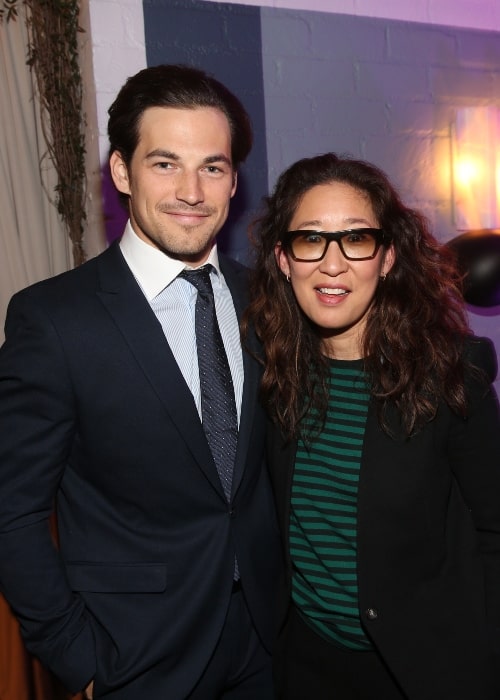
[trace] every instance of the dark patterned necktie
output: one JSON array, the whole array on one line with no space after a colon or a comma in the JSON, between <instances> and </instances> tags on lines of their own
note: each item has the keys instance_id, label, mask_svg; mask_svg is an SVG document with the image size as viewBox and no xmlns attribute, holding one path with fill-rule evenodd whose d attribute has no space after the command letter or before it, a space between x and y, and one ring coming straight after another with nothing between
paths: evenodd
<instances>
[{"instance_id":1,"label":"dark patterned necktie","mask_svg":"<svg viewBox=\"0 0 500 700\"><path fill-rule=\"evenodd\" d=\"M195 309L195 326L200 382L202 423L227 500L230 501L232 479L236 450L238 430L234 389L229 365L216 316L213 290L210 278L210 265L194 270L185 270L179 274L194 286L198 291Z\"/></svg>"}]
</instances>

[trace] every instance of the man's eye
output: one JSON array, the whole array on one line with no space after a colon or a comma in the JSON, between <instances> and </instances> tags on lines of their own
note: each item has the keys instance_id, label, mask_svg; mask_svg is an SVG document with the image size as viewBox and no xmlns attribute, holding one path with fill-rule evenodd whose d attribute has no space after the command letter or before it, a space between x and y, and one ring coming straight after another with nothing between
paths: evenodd
<instances>
[{"instance_id":1,"label":"man's eye","mask_svg":"<svg viewBox=\"0 0 500 700\"><path fill-rule=\"evenodd\" d=\"M164 162L163 161L155 163L155 167L159 168L160 169L169 169L174 167L174 165L170 162Z\"/></svg>"},{"instance_id":2,"label":"man's eye","mask_svg":"<svg viewBox=\"0 0 500 700\"><path fill-rule=\"evenodd\" d=\"M210 165L206 167L207 172L211 173L216 174L223 172L221 168L218 166L214 165Z\"/></svg>"}]
</instances>

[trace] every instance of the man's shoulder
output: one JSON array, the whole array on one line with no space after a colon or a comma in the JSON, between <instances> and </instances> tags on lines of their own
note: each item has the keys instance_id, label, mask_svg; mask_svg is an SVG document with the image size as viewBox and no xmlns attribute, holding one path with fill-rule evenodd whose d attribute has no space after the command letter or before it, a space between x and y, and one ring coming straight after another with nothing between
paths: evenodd
<instances>
[{"instance_id":1,"label":"man's shoulder","mask_svg":"<svg viewBox=\"0 0 500 700\"><path fill-rule=\"evenodd\" d=\"M250 269L240 262L224 254L219 253L219 262L221 271L229 287L233 291L239 290L246 295L248 290L249 275Z\"/></svg>"},{"instance_id":2,"label":"man's shoulder","mask_svg":"<svg viewBox=\"0 0 500 700\"><path fill-rule=\"evenodd\" d=\"M226 254L219 252L218 255L220 265L223 272L226 270L230 270L237 274L245 276L250 272L249 267L234 258L231 257Z\"/></svg>"},{"instance_id":3,"label":"man's shoulder","mask_svg":"<svg viewBox=\"0 0 500 700\"><path fill-rule=\"evenodd\" d=\"M79 266L40 281L34 283L26 287L15 294L13 298L30 299L34 298L41 299L47 299L54 297L61 301L64 295L70 295L76 292L83 294L89 287L94 288L98 273L98 268L102 263L116 255L117 249L113 246Z\"/></svg>"}]
</instances>

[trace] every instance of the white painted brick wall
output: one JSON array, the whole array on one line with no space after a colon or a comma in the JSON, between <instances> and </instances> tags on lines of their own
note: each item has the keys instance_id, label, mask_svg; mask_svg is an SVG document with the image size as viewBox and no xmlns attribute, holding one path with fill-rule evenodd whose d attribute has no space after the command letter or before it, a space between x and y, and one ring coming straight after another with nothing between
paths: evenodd
<instances>
[{"instance_id":1,"label":"white painted brick wall","mask_svg":"<svg viewBox=\"0 0 500 700\"><path fill-rule=\"evenodd\" d=\"M99 147L102 163L107 158L107 138L106 134L107 110L117 92L127 77L146 66L142 0L89 0L94 62L94 74L96 90L97 114L99 133ZM231 0L235 4L257 5L256 6L348 14L419 22L500 31L500 0ZM215 2L220 0L203 0Z\"/></svg>"},{"instance_id":2,"label":"white painted brick wall","mask_svg":"<svg viewBox=\"0 0 500 700\"><path fill-rule=\"evenodd\" d=\"M146 66L142 0L89 0L93 49L100 155L102 165L106 161L108 144L106 135L107 109L126 78ZM500 0L231 0L236 4L326 12L409 21L421 23L500 32ZM443 198L448 196L449 172L439 164L447 162L449 147L448 134L443 125L436 127L436 118L440 118L440 108L423 100L419 103L414 100L392 104L394 123L415 124L407 133L393 133L390 128L387 136L391 141L391 148L403 139L408 153L408 187L403 187L405 197L426 188L422 178L432 172L436 175L433 185L435 190L434 196L410 203L421 209L435 222L449 214ZM467 56L461 53L461 47L450 47L450 52L457 51L458 64L469 70L477 70L477 89L480 97L498 95L498 80L481 69L482 55L497 54L495 37L486 33L490 46L476 51L477 55ZM427 88L432 93L441 85L453 87L460 83L462 70L444 64L441 56L437 66L425 77L412 70L412 82L409 88L413 97ZM471 324L476 333L493 338L500 358L500 317L470 312ZM381 79L388 79L388 63L393 63L393 71L404 71L404 55L407 48L406 41L412 41L412 32L408 32L408 37L402 37L399 46L394 44L381 60L384 64ZM287 58L276 56L275 60L290 70L294 59L290 55L290 37L294 31L308 30L292 19L289 23L290 34L283 32L283 24L275 37L276 43L286 40ZM376 61L372 58L358 68L356 89L364 91L369 98L370 82L377 73ZM309 124L308 113L312 107L303 94L286 97L280 106L304 114L303 125ZM387 149L387 137L372 138L368 159L380 164L383 152ZM391 114L374 113L374 130L386 119L392 124ZM294 70L306 70L303 57L297 56ZM336 85L337 90L353 90L353 85ZM280 157L275 157L273 166L281 170ZM271 93L278 88L280 76L276 75L277 84L271 86ZM300 147L300 137L298 133L295 140ZM266 96L271 100L281 98L271 95ZM500 394L500 377L496 384ZM277 173L271 171L271 181ZM378 142L382 153L377 153Z\"/></svg>"}]
</instances>

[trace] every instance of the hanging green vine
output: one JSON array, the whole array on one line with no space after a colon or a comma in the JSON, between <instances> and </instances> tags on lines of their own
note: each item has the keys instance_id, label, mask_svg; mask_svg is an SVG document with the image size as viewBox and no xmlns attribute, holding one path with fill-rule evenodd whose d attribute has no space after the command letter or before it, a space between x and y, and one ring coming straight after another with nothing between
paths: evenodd
<instances>
[{"instance_id":1,"label":"hanging green vine","mask_svg":"<svg viewBox=\"0 0 500 700\"><path fill-rule=\"evenodd\" d=\"M14 19L17 17L17 9L18 5L21 0L2 0L0 4L0 25L5 18L7 22Z\"/></svg>"},{"instance_id":2,"label":"hanging green vine","mask_svg":"<svg viewBox=\"0 0 500 700\"><path fill-rule=\"evenodd\" d=\"M84 262L86 258L83 246L83 231L86 218L85 203L86 178L85 173L85 143L83 109L83 89L79 63L78 33L82 31L79 26L79 0L1 0L3 6L0 19L15 19L21 1L27 8L26 19L29 41L27 63L35 73L41 107L42 123L48 147L48 153L57 171L56 202L57 209L67 229L72 245L73 258L75 266Z\"/></svg>"}]
</instances>

